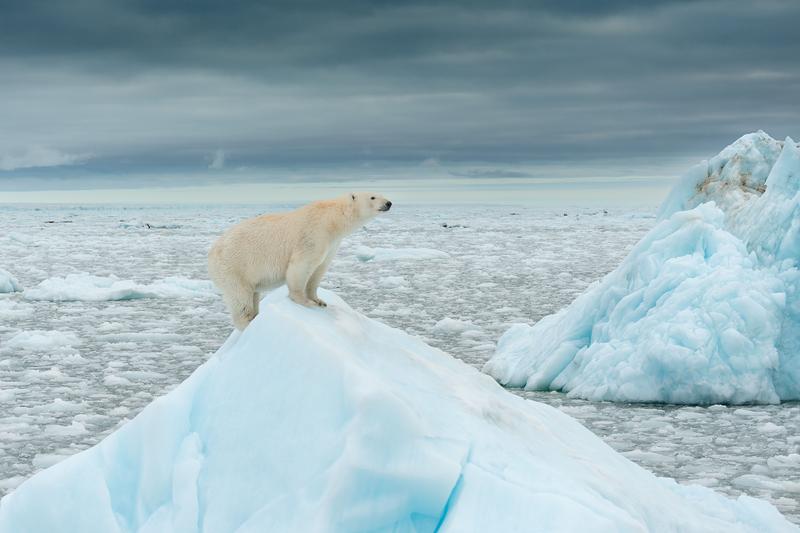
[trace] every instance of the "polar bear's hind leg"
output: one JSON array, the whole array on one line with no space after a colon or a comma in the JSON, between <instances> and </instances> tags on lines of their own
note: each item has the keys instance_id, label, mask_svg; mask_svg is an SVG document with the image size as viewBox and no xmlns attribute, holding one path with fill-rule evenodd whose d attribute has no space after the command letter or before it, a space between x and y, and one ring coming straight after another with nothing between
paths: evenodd
<instances>
[{"instance_id":1,"label":"polar bear's hind leg","mask_svg":"<svg viewBox=\"0 0 800 533\"><path fill-rule=\"evenodd\" d=\"M246 285L228 284L223 288L223 298L232 316L233 322L236 328L243 331L247 326L255 317L258 313L259 294Z\"/></svg>"}]
</instances>

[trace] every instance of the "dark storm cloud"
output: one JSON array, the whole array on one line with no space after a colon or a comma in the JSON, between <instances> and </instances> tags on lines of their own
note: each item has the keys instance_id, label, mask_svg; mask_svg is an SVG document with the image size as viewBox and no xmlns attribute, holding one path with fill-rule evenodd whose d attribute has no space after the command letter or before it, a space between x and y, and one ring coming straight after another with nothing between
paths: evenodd
<instances>
[{"instance_id":1,"label":"dark storm cloud","mask_svg":"<svg viewBox=\"0 0 800 533\"><path fill-rule=\"evenodd\" d=\"M530 172L515 167L543 163L583 169L650 160L653 170L663 161L711 155L743 133L761 128L776 136L799 136L800 52L800 3L793 1L538 2L381 2L352 0L332 2L170 1L134 2L83 0L74 2L17 2L3 7L0 19L0 116L0 178L46 175L43 166L64 177L66 163L74 176L132 175L159 171L202 175L229 169L303 166L416 165L433 158L443 164L483 163L485 168L452 171L461 176L525 176Z\"/></svg>"}]
</instances>

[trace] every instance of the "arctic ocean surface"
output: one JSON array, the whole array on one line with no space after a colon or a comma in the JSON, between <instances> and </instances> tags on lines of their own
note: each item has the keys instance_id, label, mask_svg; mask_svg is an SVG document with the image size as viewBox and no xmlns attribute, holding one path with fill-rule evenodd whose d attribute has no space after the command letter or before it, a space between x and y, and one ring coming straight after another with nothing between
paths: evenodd
<instances>
[{"instance_id":1,"label":"arctic ocean surface","mask_svg":"<svg viewBox=\"0 0 800 533\"><path fill-rule=\"evenodd\" d=\"M13 490L29 475L95 443L187 377L220 346L231 330L221 299L205 290L205 253L215 234L239 219L284 206L149 208L97 207L40 207L0 207L0 267L16 279L20 290L0 296L0 494ZM378 219L346 240L323 285L338 293L356 310L413 334L478 368L494 353L496 340L514 323L531 323L564 307L591 284L617 266L636 242L656 224L655 206L637 210L569 208L554 209L490 206L394 206L389 216ZM680 483L700 483L733 496L744 493L769 500L793 521L800 521L800 405L686 407L614 404L566 398L563 394L514 391L524 397L548 403L575 417L622 454L661 476L672 477Z\"/></svg>"}]
</instances>

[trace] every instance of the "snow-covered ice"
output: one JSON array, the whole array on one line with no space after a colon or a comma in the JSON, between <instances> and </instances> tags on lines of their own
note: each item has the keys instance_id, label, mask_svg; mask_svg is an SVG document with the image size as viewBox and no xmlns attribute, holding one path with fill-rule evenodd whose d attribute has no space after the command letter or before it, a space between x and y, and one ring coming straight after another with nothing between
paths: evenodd
<instances>
[{"instance_id":1,"label":"snow-covered ice","mask_svg":"<svg viewBox=\"0 0 800 533\"><path fill-rule=\"evenodd\" d=\"M0 293L7 293L16 292L21 290L19 283L15 277L11 273L4 269L0 268Z\"/></svg>"},{"instance_id":2,"label":"snow-covered ice","mask_svg":"<svg viewBox=\"0 0 800 533\"><path fill-rule=\"evenodd\" d=\"M0 532L50 531L90 533L196 531L234 532L293 531L517 531L532 526L545 531L574 531L590 524L595 531L797 531L768 503L745 496L732 500L701 486L683 486L655 476L622 457L577 422L554 408L515 397L473 368L408 335L358 314L332 292L324 291L328 309L307 309L291 302L283 288L265 297L259 317L242 333L234 333L220 350L176 389L156 401L98 445L43 470L0 501ZM77 421L70 426L50 426L53 433L74 434L86 431ZM40 455L39 462L46 465L52 458Z\"/></svg>"},{"instance_id":3,"label":"snow-covered ice","mask_svg":"<svg viewBox=\"0 0 800 533\"><path fill-rule=\"evenodd\" d=\"M596 400L709 404L718 403L772 403L800 398L800 149L790 138L781 143L760 132L742 137L711 160L691 169L671 193L661 209L661 221L640 241L616 269L588 289L569 306L531 326L516 324L501 337L495 354L484 370L506 385L533 390L564 390L571 396Z\"/></svg>"},{"instance_id":4,"label":"snow-covered ice","mask_svg":"<svg viewBox=\"0 0 800 533\"><path fill-rule=\"evenodd\" d=\"M24 290L24 298L31 300L48 300L56 302L82 300L86 301L117 300L127 300L145 298L206 298L215 296L213 284L207 280L199 280L176 277L170 277L147 284L140 284L130 280L121 280L112 275L107 277L91 275L86 273L70 273L63 277L54 277L43 280L37 286Z\"/></svg>"},{"instance_id":5,"label":"snow-covered ice","mask_svg":"<svg viewBox=\"0 0 800 533\"><path fill-rule=\"evenodd\" d=\"M642 209L542 208L495 206L412 206L396 204L388 216L379 218L346 239L323 282L357 310L410 333L476 367L481 367L495 350L495 342L512 323L535 321L568 304L592 283L618 265L636 242L656 223L655 206ZM112 301L71 301L27 300L20 293L0 294L0 496L49 463L88 448L189 376L225 339L231 330L228 315L220 298L158 298ZM800 453L800 406L796 402L740 408L612 404L569 398L561 393L512 390L515 394L553 405L580 421L615 449L658 474L685 483L702 483L733 497L744 493L770 501L794 522L800 522L800 499L787 482L800 479L800 464L785 459ZM35 238L29 245L0 237L0 258L26 289L46 279L85 272L149 285L167 278L206 279L205 258L208 246L224 228L244 218L290 206L217 206L149 207L123 206L0 206L0 227ZM68 351L48 352L6 348L6 341L21 331L73 332L80 341ZM361 261L354 255L358 246L406 248L425 247L446 252L451 257L427 261ZM87 431L80 434L44 434L49 425L69 426L79 421ZM465 330L432 327L446 317L471 324ZM758 487L733 481L748 474L762 479ZM757 428L771 422L787 432L761 432ZM658 455L672 457L673 462L657 461Z\"/></svg>"}]
</instances>

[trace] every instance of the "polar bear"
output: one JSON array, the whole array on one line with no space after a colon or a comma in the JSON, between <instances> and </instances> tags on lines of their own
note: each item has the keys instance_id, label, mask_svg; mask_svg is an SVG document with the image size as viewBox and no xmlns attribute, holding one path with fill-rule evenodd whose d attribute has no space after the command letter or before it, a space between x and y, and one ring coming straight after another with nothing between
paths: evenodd
<instances>
[{"instance_id":1,"label":"polar bear","mask_svg":"<svg viewBox=\"0 0 800 533\"><path fill-rule=\"evenodd\" d=\"M261 293L287 283L290 298L296 303L307 306L327 306L317 295L318 287L343 238L359 228L378 214L389 210L393 203L378 194L361 192L348 194L338 198L314 202L289 213L267 214L245 220L232 227L216 240L209 251L208 267L211 278L222 294L237 329L243 330L257 314Z\"/></svg>"}]
</instances>

